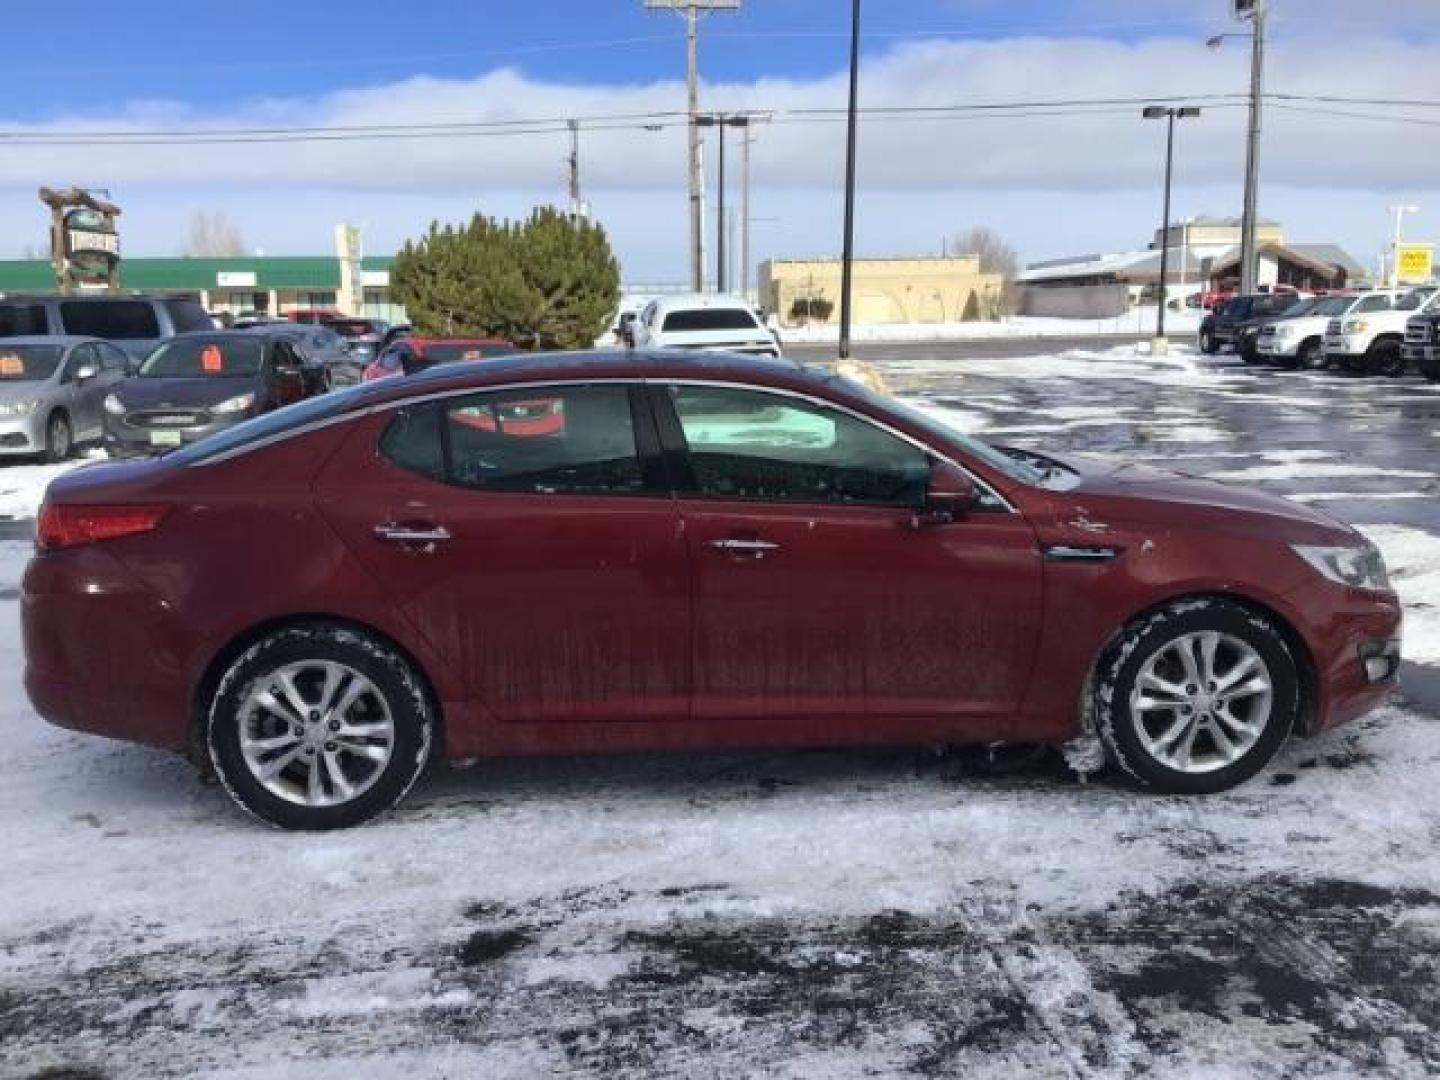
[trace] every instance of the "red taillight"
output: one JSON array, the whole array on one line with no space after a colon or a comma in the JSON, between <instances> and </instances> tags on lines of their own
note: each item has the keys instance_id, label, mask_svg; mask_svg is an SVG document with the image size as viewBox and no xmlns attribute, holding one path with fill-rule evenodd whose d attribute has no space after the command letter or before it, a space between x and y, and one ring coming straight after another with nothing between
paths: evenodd
<instances>
[{"instance_id":1,"label":"red taillight","mask_svg":"<svg viewBox=\"0 0 1440 1080\"><path fill-rule=\"evenodd\" d=\"M51 551L148 532L158 527L170 509L168 505L152 504L128 505L82 505L45 503L41 506L37 521L36 548L43 552Z\"/></svg>"}]
</instances>

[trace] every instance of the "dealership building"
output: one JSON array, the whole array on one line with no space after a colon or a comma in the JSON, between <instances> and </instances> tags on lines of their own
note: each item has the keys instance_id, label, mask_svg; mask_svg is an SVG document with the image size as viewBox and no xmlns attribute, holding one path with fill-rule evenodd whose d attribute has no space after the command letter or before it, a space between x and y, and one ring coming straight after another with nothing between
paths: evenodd
<instances>
[{"instance_id":1,"label":"dealership building","mask_svg":"<svg viewBox=\"0 0 1440 1080\"><path fill-rule=\"evenodd\" d=\"M295 309L324 308L395 322L404 320L404 310L394 301L390 289L391 257L364 257L355 269L338 257L254 257L225 258L157 258L127 257L119 264L120 286L124 291L195 297L212 313L262 312L279 317ZM0 260L0 295L57 292L54 267L49 260Z\"/></svg>"}]
</instances>

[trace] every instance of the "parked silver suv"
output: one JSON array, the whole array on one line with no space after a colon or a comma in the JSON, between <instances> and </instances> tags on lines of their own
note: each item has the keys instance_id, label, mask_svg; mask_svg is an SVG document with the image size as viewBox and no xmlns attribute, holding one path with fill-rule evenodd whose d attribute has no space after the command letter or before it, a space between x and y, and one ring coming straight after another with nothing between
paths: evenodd
<instances>
[{"instance_id":1,"label":"parked silver suv","mask_svg":"<svg viewBox=\"0 0 1440 1080\"><path fill-rule=\"evenodd\" d=\"M41 454L52 463L66 459L78 444L98 441L103 433L103 398L128 376L129 356L112 343L86 338L64 337L22 337L0 339L0 454Z\"/></svg>"},{"instance_id":2,"label":"parked silver suv","mask_svg":"<svg viewBox=\"0 0 1440 1080\"><path fill-rule=\"evenodd\" d=\"M182 333L215 330L215 324L198 300L179 297L159 297L107 293L98 295L46 295L0 297L0 339L28 336L71 336L103 339L123 348L138 365L160 341Z\"/></svg>"}]
</instances>

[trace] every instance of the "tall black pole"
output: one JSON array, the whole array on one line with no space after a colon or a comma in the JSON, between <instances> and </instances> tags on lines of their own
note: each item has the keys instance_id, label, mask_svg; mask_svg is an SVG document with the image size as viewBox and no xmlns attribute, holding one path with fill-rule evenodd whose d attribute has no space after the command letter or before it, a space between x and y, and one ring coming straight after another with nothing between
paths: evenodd
<instances>
[{"instance_id":1,"label":"tall black pole","mask_svg":"<svg viewBox=\"0 0 1440 1080\"><path fill-rule=\"evenodd\" d=\"M861 0L853 0L848 111L844 217L844 233L842 258L839 341L838 356L843 360L850 358L852 309L851 305L855 194L860 22Z\"/></svg>"},{"instance_id":2,"label":"tall black pole","mask_svg":"<svg viewBox=\"0 0 1440 1080\"><path fill-rule=\"evenodd\" d=\"M722 293L726 292L726 249L725 204L726 129L727 121L724 116L718 116L716 121L719 135L719 154L718 158L716 238L717 264L716 291Z\"/></svg>"},{"instance_id":3,"label":"tall black pole","mask_svg":"<svg viewBox=\"0 0 1440 1080\"><path fill-rule=\"evenodd\" d=\"M1167 300L1168 265L1171 212L1171 188L1176 111L1172 108L1168 113L1167 144L1161 255L1156 338L1164 338Z\"/></svg>"}]
</instances>

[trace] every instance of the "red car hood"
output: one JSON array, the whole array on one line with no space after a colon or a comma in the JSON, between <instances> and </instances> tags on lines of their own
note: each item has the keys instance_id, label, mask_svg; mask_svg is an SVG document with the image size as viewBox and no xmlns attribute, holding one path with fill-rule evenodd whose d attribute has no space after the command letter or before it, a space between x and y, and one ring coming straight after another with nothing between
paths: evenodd
<instances>
[{"instance_id":1,"label":"red car hood","mask_svg":"<svg viewBox=\"0 0 1440 1080\"><path fill-rule=\"evenodd\" d=\"M1358 534L1349 527L1312 508L1254 489L1143 465L1083 456L1063 456L1047 455L1079 476L1073 486L1049 492L1053 523L1071 537L1077 533L1093 537L1109 528L1132 527L1178 529L1190 528L1253 533L1289 543L1355 543Z\"/></svg>"}]
</instances>

